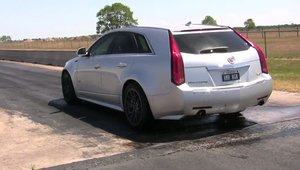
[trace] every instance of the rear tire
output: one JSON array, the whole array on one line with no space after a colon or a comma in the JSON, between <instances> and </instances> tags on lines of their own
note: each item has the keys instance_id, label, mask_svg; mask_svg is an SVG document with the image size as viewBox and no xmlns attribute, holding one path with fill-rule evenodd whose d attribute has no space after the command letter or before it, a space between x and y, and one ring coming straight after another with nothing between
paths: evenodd
<instances>
[{"instance_id":1,"label":"rear tire","mask_svg":"<svg viewBox=\"0 0 300 170\"><path fill-rule=\"evenodd\" d=\"M62 74L61 82L62 84L62 90L64 98L64 100L65 100L67 104L71 105L76 103L78 101L77 97L75 93L74 87L70 76L68 72L64 71Z\"/></svg>"},{"instance_id":2,"label":"rear tire","mask_svg":"<svg viewBox=\"0 0 300 170\"><path fill-rule=\"evenodd\" d=\"M146 97L143 91L140 86L134 83L132 83L127 86L124 91L123 98L124 111L128 122L129 122L130 126L137 130L144 130L149 127L150 124L153 119L151 111Z\"/></svg>"}]
</instances>

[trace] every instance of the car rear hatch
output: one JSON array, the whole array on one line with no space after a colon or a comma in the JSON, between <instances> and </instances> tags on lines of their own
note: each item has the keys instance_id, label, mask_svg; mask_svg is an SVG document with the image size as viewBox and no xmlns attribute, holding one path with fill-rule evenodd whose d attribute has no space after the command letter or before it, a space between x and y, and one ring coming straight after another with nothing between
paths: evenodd
<instances>
[{"instance_id":1,"label":"car rear hatch","mask_svg":"<svg viewBox=\"0 0 300 170\"><path fill-rule=\"evenodd\" d=\"M195 30L179 32L173 32L174 36L181 53L184 65L185 81L190 87L206 87L229 86L239 86L246 82L254 81L262 73L261 69L260 60L257 50L253 47L234 31L230 29L225 29L223 28L219 30Z\"/></svg>"}]
</instances>

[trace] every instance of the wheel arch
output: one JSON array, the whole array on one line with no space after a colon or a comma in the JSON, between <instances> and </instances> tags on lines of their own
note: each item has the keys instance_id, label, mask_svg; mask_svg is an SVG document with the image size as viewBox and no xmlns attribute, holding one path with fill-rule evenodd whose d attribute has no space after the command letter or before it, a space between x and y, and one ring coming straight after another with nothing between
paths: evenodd
<instances>
[{"instance_id":1,"label":"wheel arch","mask_svg":"<svg viewBox=\"0 0 300 170\"><path fill-rule=\"evenodd\" d=\"M152 113L151 106L149 102L148 96L146 95L145 91L139 82L133 79L128 79L124 84L122 88L122 92L121 97L122 106L124 109L124 102L123 104L124 100L124 95L123 95L125 90L127 86L131 84L135 84L139 86L144 94L147 100L148 105L151 112L151 114L153 117Z\"/></svg>"},{"instance_id":2,"label":"wheel arch","mask_svg":"<svg viewBox=\"0 0 300 170\"><path fill-rule=\"evenodd\" d=\"M62 71L61 76L62 79L62 75L65 73L66 73L70 76L72 83L74 89L77 96L78 96L77 91L77 85L75 81L74 83L75 79L74 81L74 75L72 75L72 74L68 69L64 68Z\"/></svg>"},{"instance_id":3,"label":"wheel arch","mask_svg":"<svg viewBox=\"0 0 300 170\"><path fill-rule=\"evenodd\" d=\"M62 72L63 75L66 71L69 75L70 75L69 71L67 69L63 69Z\"/></svg>"},{"instance_id":4,"label":"wheel arch","mask_svg":"<svg viewBox=\"0 0 300 170\"><path fill-rule=\"evenodd\" d=\"M65 101L69 104L74 104L78 102L77 94L76 94L73 83L72 77L71 77L69 72L65 69L63 71L62 69L61 78L61 82L62 90Z\"/></svg>"},{"instance_id":5,"label":"wheel arch","mask_svg":"<svg viewBox=\"0 0 300 170\"><path fill-rule=\"evenodd\" d=\"M69 75L72 81L73 86L74 85L73 78L69 71L68 70L64 68L62 71L61 76L62 79L62 75L66 73Z\"/></svg>"},{"instance_id":6,"label":"wheel arch","mask_svg":"<svg viewBox=\"0 0 300 170\"><path fill-rule=\"evenodd\" d=\"M122 106L123 104L123 95L125 90L127 86L131 84L135 84L139 86L142 90L145 95L146 95L146 94L143 88L140 84L141 83L137 83L139 82L133 79L128 79L128 81L127 79L123 85L121 93L122 91L121 95L122 99Z\"/></svg>"},{"instance_id":7,"label":"wheel arch","mask_svg":"<svg viewBox=\"0 0 300 170\"><path fill-rule=\"evenodd\" d=\"M68 70L67 69L63 69L61 75L61 80L63 75L63 74L67 73L71 78L72 80L72 78Z\"/></svg>"}]
</instances>

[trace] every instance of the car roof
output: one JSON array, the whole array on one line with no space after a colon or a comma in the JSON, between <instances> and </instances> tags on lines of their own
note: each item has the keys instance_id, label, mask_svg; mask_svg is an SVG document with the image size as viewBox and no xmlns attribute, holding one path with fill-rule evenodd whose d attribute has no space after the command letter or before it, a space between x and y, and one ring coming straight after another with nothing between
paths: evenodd
<instances>
[{"instance_id":1,"label":"car roof","mask_svg":"<svg viewBox=\"0 0 300 170\"><path fill-rule=\"evenodd\" d=\"M181 32L195 30L200 30L198 31L205 30L215 30L224 29L228 29L228 27L215 25L206 25L198 24L195 24L191 25L181 25L169 28L172 32Z\"/></svg>"},{"instance_id":2,"label":"car roof","mask_svg":"<svg viewBox=\"0 0 300 170\"><path fill-rule=\"evenodd\" d=\"M165 30L165 31L169 30L174 33L186 32L195 31L201 31L220 30L227 30L231 28L226 26L212 25L193 24L190 25L182 25L167 27L160 27L142 26L137 26L125 27L112 30L106 33L108 33L122 31L132 31L137 32L142 31L142 32L150 29L159 30Z\"/></svg>"}]
</instances>

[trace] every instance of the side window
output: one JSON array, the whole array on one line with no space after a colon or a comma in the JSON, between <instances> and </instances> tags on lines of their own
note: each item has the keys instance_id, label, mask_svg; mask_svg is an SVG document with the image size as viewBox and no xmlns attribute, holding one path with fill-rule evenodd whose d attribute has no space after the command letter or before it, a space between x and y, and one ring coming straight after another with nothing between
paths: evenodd
<instances>
[{"instance_id":1,"label":"side window","mask_svg":"<svg viewBox=\"0 0 300 170\"><path fill-rule=\"evenodd\" d=\"M142 53L151 53L151 51L145 38L145 37L139 34L135 34L135 36L137 40L139 48L139 52Z\"/></svg>"},{"instance_id":2,"label":"side window","mask_svg":"<svg viewBox=\"0 0 300 170\"><path fill-rule=\"evenodd\" d=\"M126 32L122 32L118 34L118 35L115 39L113 43L112 52L114 54L131 53L136 53L138 52L137 45L136 41L134 37L134 34Z\"/></svg>"},{"instance_id":3,"label":"side window","mask_svg":"<svg viewBox=\"0 0 300 170\"><path fill-rule=\"evenodd\" d=\"M110 33L112 34L105 35L105 36L100 38L91 48L90 53L91 56L95 55L99 55L108 54L110 53L110 48L113 41L117 34L118 33Z\"/></svg>"}]
</instances>

